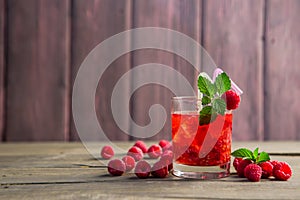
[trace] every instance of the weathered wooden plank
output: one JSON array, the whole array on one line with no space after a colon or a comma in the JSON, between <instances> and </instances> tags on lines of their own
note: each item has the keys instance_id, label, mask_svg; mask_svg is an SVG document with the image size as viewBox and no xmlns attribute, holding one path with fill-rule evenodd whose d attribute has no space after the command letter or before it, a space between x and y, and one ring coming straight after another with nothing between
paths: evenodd
<instances>
[{"instance_id":1,"label":"weathered wooden plank","mask_svg":"<svg viewBox=\"0 0 300 200\"><path fill-rule=\"evenodd\" d=\"M89 153L82 144L77 142L67 143L38 142L32 143L12 143L2 143L0 146L0 156L20 156L24 155L31 156L41 156L45 155L49 156L62 155L70 155L75 156L80 155L90 157ZM260 149L269 153L277 154L281 153L286 154L300 154L300 142L292 141L272 141L266 142L251 141L247 142L232 142L232 150L243 147L249 148L254 150L256 147L260 147ZM119 149L127 149L135 143L133 142L115 142L113 143L121 148ZM157 141L149 141L146 143L149 147L152 143L153 144L157 143ZM99 147L104 146L104 143L99 143ZM117 150L116 150L116 153L123 153Z\"/></svg>"},{"instance_id":2,"label":"weathered wooden plank","mask_svg":"<svg viewBox=\"0 0 300 200\"><path fill-rule=\"evenodd\" d=\"M132 171L128 172L121 177L111 177L108 173L106 166L95 165L97 161L94 161L94 165L91 165L91 161L87 159L82 159L83 157L79 158L79 163L71 163L75 161L68 158L69 165L59 165L55 162L62 163L59 159L53 160L52 158L52 164L50 161L50 157L45 156L45 158L49 160L48 166L44 166L40 165L39 160L31 160L31 166L26 165L26 161L22 163L17 161L9 167L0 168L0 185L9 184L40 184L61 183L84 182L89 182L120 181L129 181L136 178ZM288 162L291 166L294 172L299 171L300 169L299 163L300 161L300 156L271 156L272 159L277 160ZM238 178L235 171L231 165L231 176L218 181L234 182L233 181L239 182L245 179ZM292 183L300 184L300 181L296 178L300 177L295 172L291 179ZM179 179L170 175L165 179L161 179L158 181L168 181L172 180L176 181ZM156 179L150 176L150 180ZM39 159L44 160L40 156ZM69 154L68 157L72 157ZM0 157L5 159L5 157Z\"/></svg>"},{"instance_id":3,"label":"weathered wooden plank","mask_svg":"<svg viewBox=\"0 0 300 200\"><path fill-rule=\"evenodd\" d=\"M211 1L206 1L204 9L205 11L204 17L203 36L204 47L212 57L218 66L225 70L231 77L244 91L239 109L234 112L233 140L262 140L264 131L263 122L263 82L262 47L262 43L264 7L264 1L260 0L250 1L240 1L236 0L224 1L213 0Z\"/></svg>"},{"instance_id":4,"label":"weathered wooden plank","mask_svg":"<svg viewBox=\"0 0 300 200\"><path fill-rule=\"evenodd\" d=\"M5 30L5 17L6 9L5 11L6 4L5 0L0 0L0 143L4 137L4 121L5 109L4 94L5 88L4 84L5 74Z\"/></svg>"},{"instance_id":5,"label":"weathered wooden plank","mask_svg":"<svg viewBox=\"0 0 300 200\"><path fill-rule=\"evenodd\" d=\"M300 10L300 2L296 0L288 0L283 3L280 1L277 0L273 1L267 1L266 30L265 59L265 123L266 131L265 140L293 140L300 139L299 129L300 111L297 99L300 94L300 73L299 69L300 55L299 47L300 39L299 14Z\"/></svg>"},{"instance_id":6,"label":"weathered wooden plank","mask_svg":"<svg viewBox=\"0 0 300 200\"><path fill-rule=\"evenodd\" d=\"M164 179L150 178L146 180L137 179L132 173L119 177L112 177L107 174L106 168L88 168L82 165L72 165L76 159L78 163L89 164L97 161L91 160L81 143L5 143L0 145L0 167L2 161L8 161L9 166L4 168L0 168L0 199L16 199L20 198L25 199L70 199L93 198L132 199L148 197L159 199L165 198L188 199L196 198L207 199L233 199L237 197L240 199L300 199L300 174L296 172L300 170L300 156L272 156L272 159L283 161L287 161L293 168L293 177L286 182L262 179L259 183L248 182L243 178L239 178L233 173L230 177L218 180L204 181L193 181L185 179L181 179L170 176ZM244 147L253 148L257 145L263 150L268 151L270 150L279 152L299 150L299 142L234 142L232 148ZM120 146L129 147L131 143L122 142L118 143ZM245 192L245 188L251 188L251 192ZM27 161L31 161L31 166L26 164ZM43 162L49 164L43 166Z\"/></svg>"},{"instance_id":7,"label":"weathered wooden plank","mask_svg":"<svg viewBox=\"0 0 300 200\"><path fill-rule=\"evenodd\" d=\"M85 197L92 198L132 199L137 198L144 199L144 197L159 198L196 199L234 199L238 197L238 199L299 199L300 195L299 186L300 188L299 174L295 173L287 182L262 179L261 182L255 183L247 181L243 178L239 178L235 175L223 179L207 181L194 181L172 177L161 179L150 178L145 180L139 179L133 175L129 175L118 177L113 177L106 175L108 173L103 169L32 169L24 169L13 171L1 170L2 177L0 195L1 199L16 199L20 197L23 199L33 199L37 198L50 199L55 197L57 199L80 199ZM285 157L285 159L281 159L289 162L295 171L300 170L299 165L300 160L299 157ZM251 192L245 192L245 188L251 188Z\"/></svg>"},{"instance_id":8,"label":"weathered wooden plank","mask_svg":"<svg viewBox=\"0 0 300 200\"><path fill-rule=\"evenodd\" d=\"M70 26L69 13L70 9L69 0L55 0L51 1L43 0L30 0L26 1L12 0L8 2L8 18L9 22L8 31L9 39L8 37L7 80L7 141L32 140L68 140L69 92L69 24Z\"/></svg>"},{"instance_id":9,"label":"weathered wooden plank","mask_svg":"<svg viewBox=\"0 0 300 200\"><path fill-rule=\"evenodd\" d=\"M137 180L130 182L120 182L116 181L113 185L109 182L97 183L61 184L51 185L22 185L2 186L7 188L0 190L0 196L4 199L55 199L130 199L208 199L276 199L280 200L289 199L299 199L300 197L299 193L294 191L298 190L299 185L290 185L285 182L275 182L271 181L262 183L236 182L223 182L217 185L215 181L200 182L198 181L184 181L186 180L170 182L160 181L155 180L151 181ZM245 188L251 187L251 192L245 192ZM274 193L274 184L277 184L276 191ZM133 190L138 187L141 190Z\"/></svg>"},{"instance_id":10,"label":"weathered wooden plank","mask_svg":"<svg viewBox=\"0 0 300 200\"><path fill-rule=\"evenodd\" d=\"M72 31L73 35L72 40L72 84L73 84L79 68L85 58L94 47L106 39L120 32L130 29L131 17L131 1L129 0L124 1L108 0L89 0L91 1L73 0L73 16ZM116 124L113 118L110 106L111 102L111 95L114 85L123 74L130 69L130 54L125 55L120 57L113 63L110 66L100 79L96 95L96 110L100 125L109 138L113 140L128 140L128 136L121 131ZM70 140L80 140L72 119L71 126L71 131ZM129 95L128 90L130 83L128 80L128 83L123 85L124 98ZM124 41L124 43L129 45L131 41ZM91 135L89 139L93 139L93 135ZM124 120L127 120L124 116Z\"/></svg>"},{"instance_id":11,"label":"weathered wooden plank","mask_svg":"<svg viewBox=\"0 0 300 200\"><path fill-rule=\"evenodd\" d=\"M155 0L151 1L143 0L135 0L133 6L133 28L144 27L159 27L171 29L185 34L191 37L200 43L201 37L200 27L201 25L201 7L202 1L183 1L179 0L173 1L168 0L166 1ZM151 84L140 88L134 95L132 99L132 115L137 124L144 126L151 122L148 114L150 106L154 104L161 104L166 110L168 117L163 129L153 137L147 138L151 140L156 139L171 139L171 122L170 117L171 97L175 95L173 94L165 88L158 85ZM192 85L194 85L196 74L191 64L178 56L171 53L158 50L148 49L142 49L132 53L132 66L135 67L147 63L160 63L171 67L175 69L185 76L189 80ZM154 74L148 74L144 73L143 76L158 76L164 79L174 78L167 74L160 73ZM163 41L166 43L174 42L170 36L169 41ZM153 35L153 38L158 38L160 35ZM156 118L160 118L160 114L156 114ZM153 135L155 133L149 133L149 135Z\"/></svg>"}]
</instances>

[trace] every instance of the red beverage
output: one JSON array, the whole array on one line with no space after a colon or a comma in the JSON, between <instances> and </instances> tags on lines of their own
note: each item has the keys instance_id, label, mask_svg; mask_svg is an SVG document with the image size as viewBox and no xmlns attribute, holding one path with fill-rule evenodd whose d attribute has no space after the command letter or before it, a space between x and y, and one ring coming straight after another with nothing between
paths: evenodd
<instances>
[{"instance_id":1,"label":"red beverage","mask_svg":"<svg viewBox=\"0 0 300 200\"><path fill-rule=\"evenodd\" d=\"M186 113L172 113L172 137L174 156L174 163L191 166L218 166L226 168L229 168L231 149L232 121L232 114L228 113L223 116L219 114L211 123L203 125L199 125L199 113L191 112Z\"/></svg>"}]
</instances>

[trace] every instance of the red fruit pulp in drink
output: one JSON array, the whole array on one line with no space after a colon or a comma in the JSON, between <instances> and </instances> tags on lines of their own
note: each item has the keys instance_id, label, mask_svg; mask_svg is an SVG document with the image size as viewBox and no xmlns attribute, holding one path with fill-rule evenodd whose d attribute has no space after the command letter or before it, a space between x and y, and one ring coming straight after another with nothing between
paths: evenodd
<instances>
[{"instance_id":1,"label":"red fruit pulp in drink","mask_svg":"<svg viewBox=\"0 0 300 200\"><path fill-rule=\"evenodd\" d=\"M209 124L203 125L199 125L199 113L179 113L181 114L173 113L172 116L172 140L174 156L176 163L181 164L193 166L211 166L222 165L230 162L231 145L232 125L232 114L230 113L223 115L218 115L214 121Z\"/></svg>"}]
</instances>

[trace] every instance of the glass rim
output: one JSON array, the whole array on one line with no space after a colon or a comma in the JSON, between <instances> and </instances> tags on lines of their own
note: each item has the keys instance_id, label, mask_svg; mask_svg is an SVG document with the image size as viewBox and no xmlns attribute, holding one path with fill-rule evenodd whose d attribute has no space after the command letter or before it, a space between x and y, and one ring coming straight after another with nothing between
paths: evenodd
<instances>
[{"instance_id":1,"label":"glass rim","mask_svg":"<svg viewBox=\"0 0 300 200\"><path fill-rule=\"evenodd\" d=\"M175 96L170 99L172 100L196 100L201 101L202 99L203 98L199 98L196 96Z\"/></svg>"}]
</instances>

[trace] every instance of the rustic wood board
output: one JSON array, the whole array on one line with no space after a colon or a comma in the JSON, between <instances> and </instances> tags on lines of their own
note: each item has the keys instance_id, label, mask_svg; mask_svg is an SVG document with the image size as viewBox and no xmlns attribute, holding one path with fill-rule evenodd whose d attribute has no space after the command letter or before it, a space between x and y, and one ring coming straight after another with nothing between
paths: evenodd
<instances>
[{"instance_id":1,"label":"rustic wood board","mask_svg":"<svg viewBox=\"0 0 300 200\"><path fill-rule=\"evenodd\" d=\"M69 56L70 40L69 29L70 24L69 13L70 9L69 0L59 0L47 1L31 0L25 1L11 0L6 2L8 3L8 16L9 24L8 29L7 76L7 123L6 132L8 141L45 140L68 140L69 126L69 122L68 118L69 114Z\"/></svg>"},{"instance_id":2,"label":"rustic wood board","mask_svg":"<svg viewBox=\"0 0 300 200\"><path fill-rule=\"evenodd\" d=\"M223 179L211 181L192 181L170 177L163 179L150 178L145 180L138 179L133 175L128 175L120 177L114 177L108 176L106 170L102 169L32 169L21 169L1 170L1 184L0 197L4 199L16 199L22 196L25 199L46 198L44 199L58 198L69 199L73 198L94 197L121 199L126 199L150 197L155 198L171 198L189 199L193 198L210 199L236 199L296 199L300 198L300 187L299 176L296 172L300 170L299 165L300 159L294 157L290 158L286 157L284 160L289 162L292 166L295 172L293 176L289 181L285 182L269 180L262 180L258 183L249 182L242 178L238 178L236 175ZM245 190L251 190L251 192L245 192Z\"/></svg>"},{"instance_id":3,"label":"rustic wood board","mask_svg":"<svg viewBox=\"0 0 300 200\"><path fill-rule=\"evenodd\" d=\"M133 171L129 172L125 175L120 177L113 177L108 174L106 167L102 165L97 161L93 161L93 165L91 161L88 157L80 157L75 162L75 159L69 159L63 166L61 161L57 159L45 159L36 156L31 159L31 165L27 165L26 161L21 162L17 159L15 163L9 162L10 166L4 167L0 167L0 175L1 179L0 184L4 185L7 184L32 184L36 183L40 184L45 183L61 183L84 182L99 182L120 180L121 181L128 181L133 179L137 179L133 173ZM299 164L300 160L299 156L272 156L273 160L287 161L293 169L294 175L290 180L293 180L297 182L298 172L300 168ZM242 178L238 178L233 167L231 167L232 176L220 180L220 181L237 182L246 180ZM165 179L161 179L161 181L175 180L176 181L180 179L169 175L169 177ZM44 160L44 166L40 165L38 159ZM155 178L150 178L150 180L158 180ZM4 157L1 157L1 159L8 160ZM153 159L148 161L153 163ZM272 180L262 180L266 182Z\"/></svg>"},{"instance_id":4,"label":"rustic wood board","mask_svg":"<svg viewBox=\"0 0 300 200\"><path fill-rule=\"evenodd\" d=\"M155 179L140 180L135 178L131 179L121 180L119 178L109 177L114 180L98 182L78 183L31 184L1 185L0 197L4 199L17 199L21 197L24 199L55 199L80 199L84 197L93 198L124 199L131 199L135 198L144 199L151 198L204 199L300 199L299 188L299 182L295 183L292 179L288 182L272 181L264 180L258 183L254 183L246 181L241 181L238 177L236 180L232 179L232 181L191 181L179 179L174 180L168 179L161 180ZM244 190L251 190L251 192L247 192Z\"/></svg>"},{"instance_id":5,"label":"rustic wood board","mask_svg":"<svg viewBox=\"0 0 300 200\"><path fill-rule=\"evenodd\" d=\"M163 179L150 178L145 180L137 179L132 173L119 177L112 177L107 174L106 168L96 164L97 160L92 159L80 143L34 143L30 144L22 143L5 143L0 145L0 199L81 199L85 198L126 199L134 199L138 198L145 199L149 198L190 199L268 199L300 199L300 173L300 156L272 156L272 159L289 162L293 169L293 176L289 181L285 182L270 180L262 180L258 183L249 182L242 178L238 178L234 172L230 177L222 179L210 181L195 181L181 179L171 176L167 178ZM299 146L299 142L249 142L245 143L241 142L235 142L232 148L245 147L250 148L260 146L262 150L266 150L280 152L293 150L293 152L300 152ZM117 144L124 147L129 147L133 143L121 143ZM96 165L93 167L88 167L88 165Z\"/></svg>"},{"instance_id":6,"label":"rustic wood board","mask_svg":"<svg viewBox=\"0 0 300 200\"><path fill-rule=\"evenodd\" d=\"M265 64L265 117L266 131L267 135L265 137L266 140L279 140L288 139L293 140L300 139L299 128L300 111L297 100L300 94L300 69L299 71L300 55L299 47L300 39L300 28L299 23L300 1L288 0L283 3L280 1L276 0L274 1L267 1L266 26Z\"/></svg>"},{"instance_id":7,"label":"rustic wood board","mask_svg":"<svg viewBox=\"0 0 300 200\"><path fill-rule=\"evenodd\" d=\"M79 0L74 0L73 2L72 45L72 86L75 80L76 75L81 64L86 57L93 49L95 47L106 39L116 34L124 31L130 29L131 17L131 0L120 1L112 0L104 0L100 1L96 0L85 1ZM127 54L120 57L112 63L100 79L96 95L96 110L99 121L102 128L109 138L115 140L128 140L128 136L120 130L114 121L110 107L111 103L111 95L115 84L122 75L130 69L130 55ZM80 140L74 124L72 119L70 140ZM129 95L127 90L130 86L130 82L123 85L124 98ZM131 41L127 40L123 45L129 45ZM91 135L90 137L92 140L95 136ZM125 122L129 120L124 117Z\"/></svg>"},{"instance_id":8,"label":"rustic wood board","mask_svg":"<svg viewBox=\"0 0 300 200\"><path fill-rule=\"evenodd\" d=\"M84 155L89 156L88 152L85 148L82 143L76 142L65 143L61 142L54 142L56 143L48 142L35 142L31 143L2 143L0 146L0 156L20 156L24 155L31 156L41 156L46 155L50 156L63 155L73 155L71 156ZM259 141L240 142L234 141L232 144L232 150L243 147L255 150L254 149L259 146L262 150L272 154L300 154L300 142L296 141L280 141L258 142ZM122 149L128 148L134 144L134 142L114 142L114 144L118 146ZM146 143L148 147L152 144L157 144L157 141L147 141ZM106 144L104 143L99 143L99 148ZM118 153L123 153L121 152L115 152ZM15 147L18 146L18 148Z\"/></svg>"},{"instance_id":9,"label":"rustic wood board","mask_svg":"<svg viewBox=\"0 0 300 200\"><path fill-rule=\"evenodd\" d=\"M179 0L173 1L169 0L165 1L155 0L151 1L145 0L133 0L133 28L150 27L158 27L171 29L185 34L191 37L200 43L201 37L200 26L201 28L201 9L202 1L186 1ZM165 108L168 118L164 126L164 128L157 133L148 133L155 136L146 139L152 140L157 139L170 139L171 125L170 115L171 101L171 97L174 96L167 88L153 84L142 87L134 93L132 100L132 115L137 124L141 126L144 126L151 122L148 114L150 106L154 104L160 104ZM190 81L191 85L194 85L196 73L191 65L187 61L172 53L154 49L143 49L132 52L132 68L147 63L159 63L174 68L187 78ZM173 78L167 74L159 73L153 74L148 74L144 73L143 76L158 76L165 79ZM170 37L168 41L163 41L167 44L171 42L173 38ZM157 112L155 118L160 118L161 116ZM158 35L153 35L154 39L160 36ZM135 80L133 76L133 85Z\"/></svg>"},{"instance_id":10,"label":"rustic wood board","mask_svg":"<svg viewBox=\"0 0 300 200\"><path fill-rule=\"evenodd\" d=\"M260 0L251 1L225 0L207 0L204 5L203 43L204 47L212 57L218 66L225 70L236 84L237 83L244 92L240 106L238 110L234 112L234 121L233 138L237 140L262 140L264 131L263 124L263 82L262 47L263 43L262 38L263 31L264 1Z\"/></svg>"},{"instance_id":11,"label":"rustic wood board","mask_svg":"<svg viewBox=\"0 0 300 200\"><path fill-rule=\"evenodd\" d=\"M4 130L5 116L4 118L5 112L5 106L4 95L5 87L4 83L5 77L5 40L5 16L6 12L5 7L5 0L0 0L0 140L1 142L4 138Z\"/></svg>"}]
</instances>

